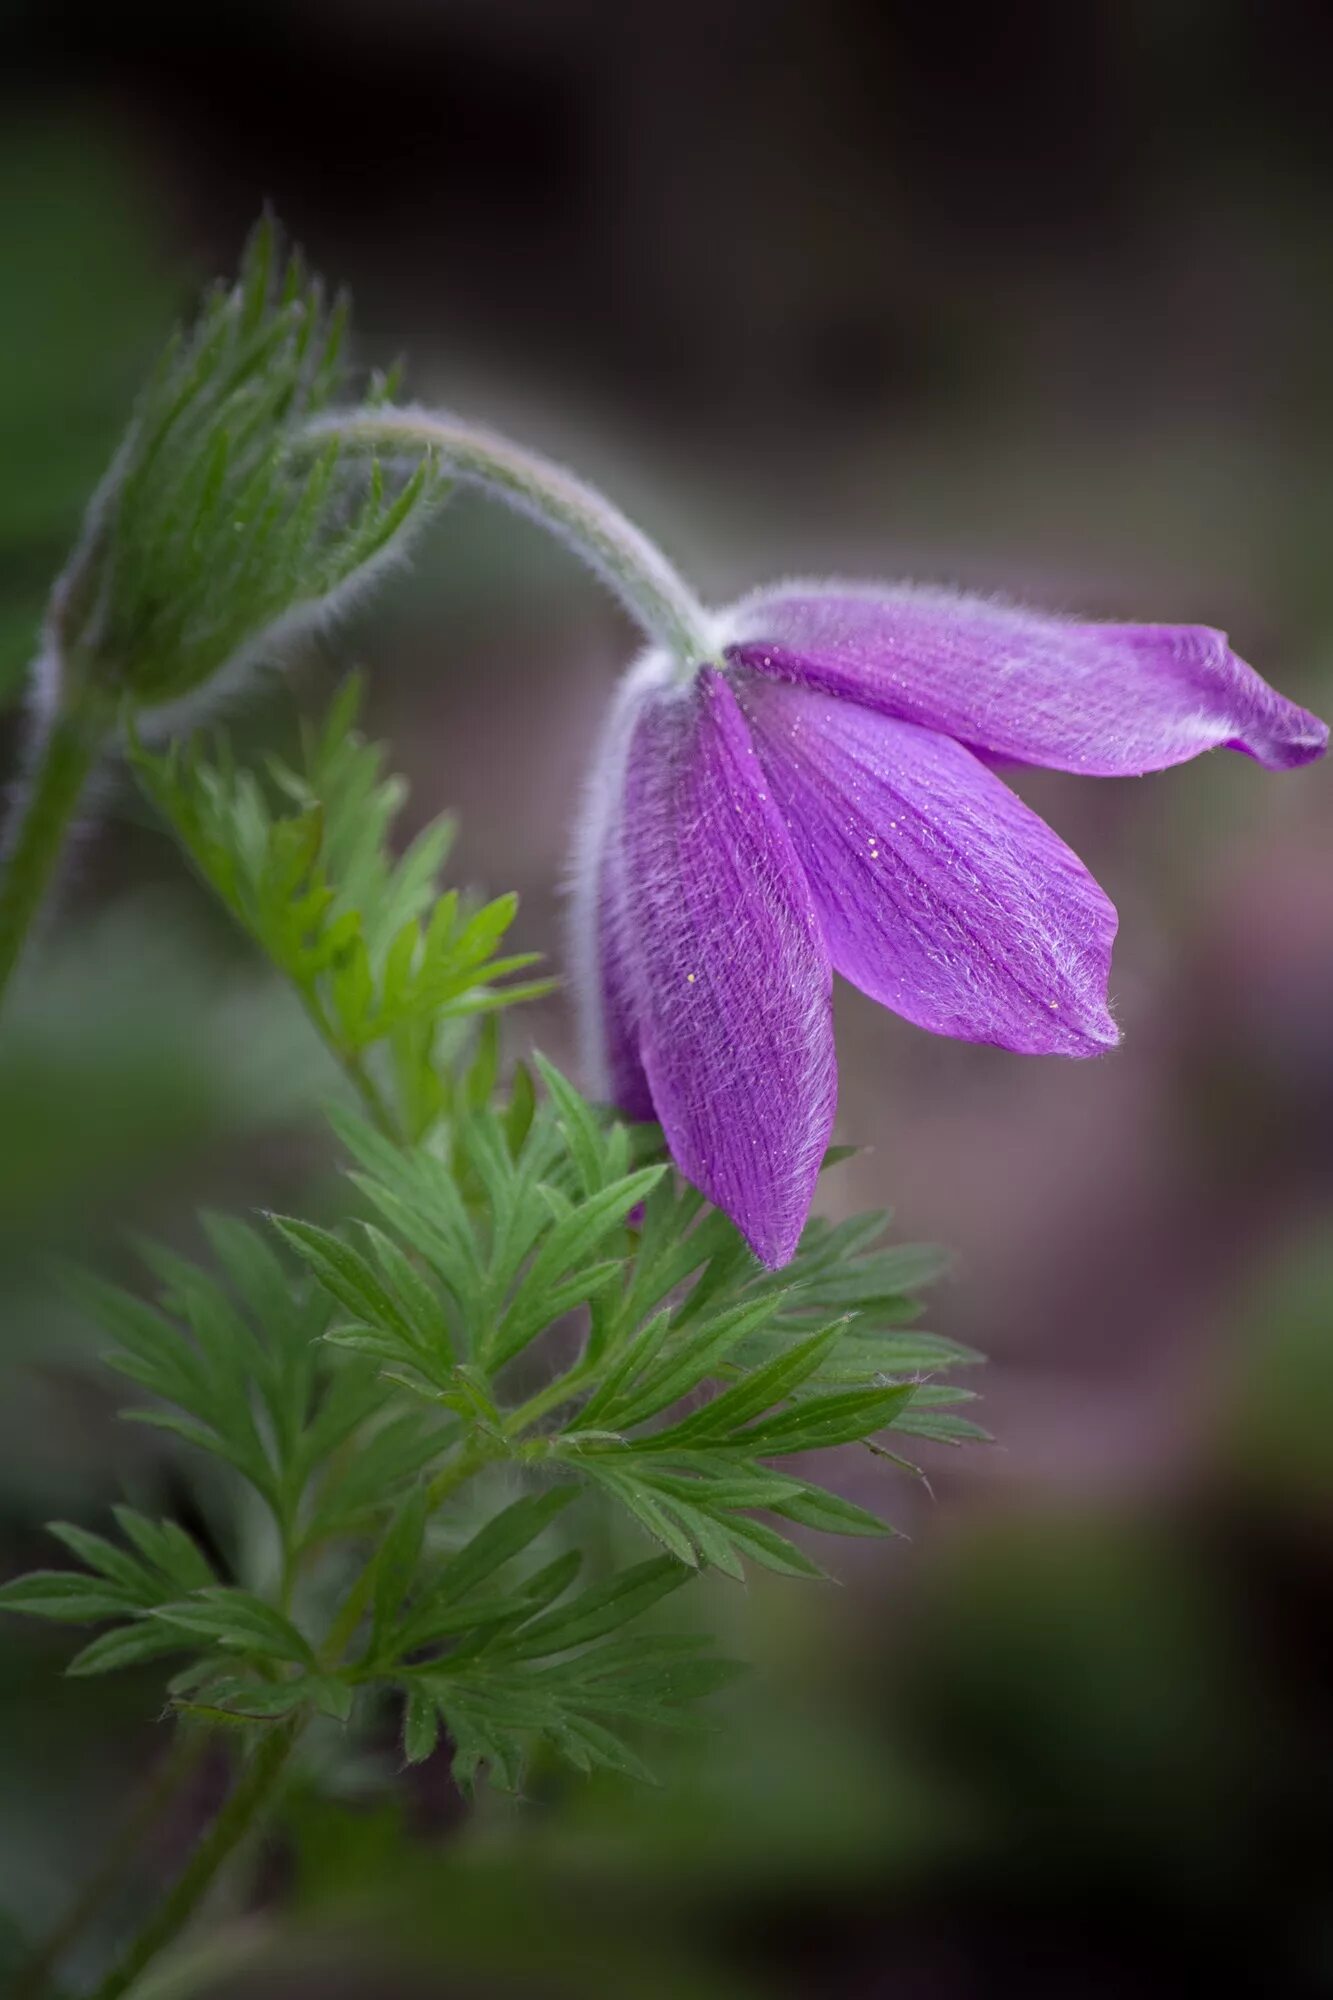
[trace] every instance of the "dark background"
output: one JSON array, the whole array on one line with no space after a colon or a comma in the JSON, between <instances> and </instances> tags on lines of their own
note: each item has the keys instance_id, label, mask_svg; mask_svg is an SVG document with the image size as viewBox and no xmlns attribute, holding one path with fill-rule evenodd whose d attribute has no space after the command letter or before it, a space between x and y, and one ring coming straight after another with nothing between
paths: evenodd
<instances>
[{"instance_id":1,"label":"dark background","mask_svg":"<svg viewBox=\"0 0 1333 2000\"><path fill-rule=\"evenodd\" d=\"M785 571L950 580L1092 615L1216 623L1287 694L1327 713L1333 693L1332 7L1219 0L1019 5L552 0L337 0L96 10L38 1L5 8L0 125L0 688L15 702L41 602L153 348L200 281L228 268L265 198L322 271L352 284L363 362L409 355L411 391L511 428L605 483L717 602ZM520 1812L489 1804L466 1831L442 1770L396 1786L384 1761L295 1803L283 1840L180 1992L984 1996L1333 1992L1330 1513L1333 1500L1333 809L1324 767L1277 779L1225 754L1159 778L1100 783L1032 773L1020 785L1087 860L1123 913L1113 986L1124 1049L1081 1066L938 1042L842 994L843 1137L869 1147L827 1184L839 1208L893 1202L901 1230L957 1246L929 1324L988 1351L984 1414L999 1445L930 1460L931 1492L852 1461L845 1481L900 1518L912 1541L832 1553L841 1591L763 1580L715 1595L717 1624L760 1668L721 1739L664 1769L660 1796L546 1783ZM187 1234L196 1204L295 1200L325 1166L315 1106L328 1080L285 1004L215 920L139 807L113 788L0 1047L0 1570L48 1560L39 1525L53 1513L93 1521L122 1486L170 1499L171 1469L120 1426L88 1332L50 1302L49 1250L120 1268L131 1229ZM597 713L634 642L617 611L530 530L471 501L452 507L386 604L245 714L253 736L272 741L357 658L418 816L457 807L464 878L524 893L521 942L561 955L558 892L572 807ZM58 1684L65 1639L7 1622L0 1636L0 1900L33 1936L56 1919L157 1753L155 1680ZM559 1000L511 1029L568 1058L571 1026ZM207 1771L156 1865L209 1805Z\"/></svg>"}]
</instances>

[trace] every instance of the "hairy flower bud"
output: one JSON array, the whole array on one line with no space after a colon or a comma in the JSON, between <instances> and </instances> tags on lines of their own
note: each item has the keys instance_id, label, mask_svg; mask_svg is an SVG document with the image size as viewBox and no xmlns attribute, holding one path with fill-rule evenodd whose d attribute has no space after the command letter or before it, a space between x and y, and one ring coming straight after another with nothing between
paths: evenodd
<instances>
[{"instance_id":1,"label":"hairy flower bud","mask_svg":"<svg viewBox=\"0 0 1333 2000\"><path fill-rule=\"evenodd\" d=\"M383 465L329 437L313 444L305 427L344 390L345 300L327 308L319 282L306 279L299 257L279 260L274 226L265 219L250 240L238 282L213 294L191 333L170 343L138 406L127 436L89 510L81 539L53 593L36 695L46 711L73 697L104 698L135 712L154 711L227 688L247 665L276 654L297 634L335 613L402 551L408 534L423 519L437 483L429 453L418 449Z\"/></svg>"}]
</instances>

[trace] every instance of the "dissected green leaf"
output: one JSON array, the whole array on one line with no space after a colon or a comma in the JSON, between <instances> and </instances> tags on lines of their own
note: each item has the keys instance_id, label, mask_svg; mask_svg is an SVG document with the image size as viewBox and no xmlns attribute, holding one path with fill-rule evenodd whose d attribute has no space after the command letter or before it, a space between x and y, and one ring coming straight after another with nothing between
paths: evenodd
<instances>
[{"instance_id":1,"label":"dissected green leaf","mask_svg":"<svg viewBox=\"0 0 1333 2000\"><path fill-rule=\"evenodd\" d=\"M219 1586L195 1593L192 1597L157 1606L153 1615L176 1628L225 1647L313 1667L314 1655L309 1643L283 1613L254 1594L238 1588Z\"/></svg>"},{"instance_id":2,"label":"dissected green leaf","mask_svg":"<svg viewBox=\"0 0 1333 2000\"><path fill-rule=\"evenodd\" d=\"M47 1571L39 1570L20 1577L0 1586L0 1610L8 1610L65 1622L88 1623L130 1614L139 1608L135 1600L118 1587L82 1572Z\"/></svg>"},{"instance_id":3,"label":"dissected green leaf","mask_svg":"<svg viewBox=\"0 0 1333 2000\"><path fill-rule=\"evenodd\" d=\"M452 841L452 823L441 819L423 830L398 860L389 835L406 797L402 781L385 777L383 749L364 742L354 728L361 690L354 681L338 697L323 728L306 730L299 765L271 758L263 775L236 767L225 741L178 743L159 753L135 745L134 766L143 788L178 837L196 870L240 925L295 987L309 1015L381 1124L413 1140L432 1129L449 1107L453 1084L436 1048L446 1024L465 1023L549 990L549 979L517 981L512 976L536 963L533 955L500 950L518 904L508 895L475 910L451 891L441 895L438 878Z\"/></svg>"},{"instance_id":4,"label":"dissected green leaf","mask_svg":"<svg viewBox=\"0 0 1333 2000\"><path fill-rule=\"evenodd\" d=\"M405 1761L409 1764L422 1762L432 1754L437 1744L441 1720L439 1708L432 1696L420 1687L413 1687L407 1694L404 1711L403 1728L403 1748Z\"/></svg>"},{"instance_id":5,"label":"dissected green leaf","mask_svg":"<svg viewBox=\"0 0 1333 2000\"><path fill-rule=\"evenodd\" d=\"M575 1497L575 1489L568 1484L517 1499L494 1516L464 1546L441 1563L430 1594L438 1603L451 1604L458 1602L529 1545Z\"/></svg>"},{"instance_id":6,"label":"dissected green leaf","mask_svg":"<svg viewBox=\"0 0 1333 2000\"><path fill-rule=\"evenodd\" d=\"M138 1665L183 1650L190 1645L190 1638L182 1632L166 1628L149 1619L137 1623L118 1626L92 1641L71 1660L65 1671L70 1677L90 1676Z\"/></svg>"},{"instance_id":7,"label":"dissected green leaf","mask_svg":"<svg viewBox=\"0 0 1333 2000\"><path fill-rule=\"evenodd\" d=\"M686 1576L680 1565L665 1558L649 1561L583 1593L570 1604L562 1606L531 1622L502 1649L513 1657L527 1659L580 1646L621 1626L685 1582Z\"/></svg>"}]
</instances>

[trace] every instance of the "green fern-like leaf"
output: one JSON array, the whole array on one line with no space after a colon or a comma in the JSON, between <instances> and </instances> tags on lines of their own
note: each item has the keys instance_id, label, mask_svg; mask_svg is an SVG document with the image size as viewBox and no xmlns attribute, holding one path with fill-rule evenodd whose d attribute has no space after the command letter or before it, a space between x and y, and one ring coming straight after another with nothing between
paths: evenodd
<instances>
[{"instance_id":1,"label":"green fern-like leaf","mask_svg":"<svg viewBox=\"0 0 1333 2000\"><path fill-rule=\"evenodd\" d=\"M552 981L513 978L536 963L535 954L504 952L502 943L518 909L513 895L473 908L439 884L454 832L448 817L429 824L398 859L392 853L391 832L406 795L400 780L385 776L383 750L366 742L354 728L362 690L355 678L343 688L322 728L304 730L299 765L271 758L264 776L236 766L225 741L176 743L160 753L135 745L134 766L145 792L179 839L197 872L272 963L291 981L315 1024L383 1129L418 1138L452 1106L455 1058L469 1024L550 990Z\"/></svg>"},{"instance_id":2,"label":"green fern-like leaf","mask_svg":"<svg viewBox=\"0 0 1333 2000\"><path fill-rule=\"evenodd\" d=\"M908 1326L917 1308L910 1292L940 1267L935 1251L881 1248L882 1216L811 1228L808 1245L780 1276L762 1270L729 1223L659 1164L635 1167L636 1137L622 1124L602 1119L552 1066L538 1059L548 1096L528 1107L517 1135L492 1110L457 1116L447 1145L397 1146L364 1122L338 1113L335 1124L357 1163L352 1178L378 1218L334 1233L287 1219L277 1225L340 1310L324 1340L376 1361L395 1383L459 1419L457 1453L559 1471L612 1497L679 1563L741 1576L748 1561L793 1574L820 1575L819 1564L773 1520L832 1534L890 1534L889 1523L792 1471L800 1456L899 1432L952 1443L985 1434L953 1411L969 1392L931 1376L977 1360L970 1351ZM571 1359L570 1320L580 1325Z\"/></svg>"}]
</instances>

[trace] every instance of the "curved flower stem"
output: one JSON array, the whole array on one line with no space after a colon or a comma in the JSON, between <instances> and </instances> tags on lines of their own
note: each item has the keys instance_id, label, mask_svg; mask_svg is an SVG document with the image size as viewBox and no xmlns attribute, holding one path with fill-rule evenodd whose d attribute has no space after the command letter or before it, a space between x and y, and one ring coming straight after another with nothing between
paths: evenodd
<instances>
[{"instance_id":1,"label":"curved flower stem","mask_svg":"<svg viewBox=\"0 0 1333 2000\"><path fill-rule=\"evenodd\" d=\"M80 798L110 731L110 718L100 706L75 703L56 713L40 742L30 778L15 807L0 863L0 997L4 992L19 961L35 917L55 875Z\"/></svg>"},{"instance_id":2,"label":"curved flower stem","mask_svg":"<svg viewBox=\"0 0 1333 2000\"><path fill-rule=\"evenodd\" d=\"M298 1722L275 1727L266 1735L179 1878L92 1996L92 2000L116 2000L128 1991L154 1957L180 1933L220 1869L270 1801L303 1725Z\"/></svg>"},{"instance_id":3,"label":"curved flower stem","mask_svg":"<svg viewBox=\"0 0 1333 2000\"><path fill-rule=\"evenodd\" d=\"M648 538L608 500L562 467L494 432L446 413L417 408L346 412L319 419L311 428L311 435L334 435L373 449L422 447L434 453L442 469L460 481L473 484L533 519L573 549L617 596L650 639L668 649L684 669L704 664L716 648L708 614L680 575Z\"/></svg>"}]
</instances>

